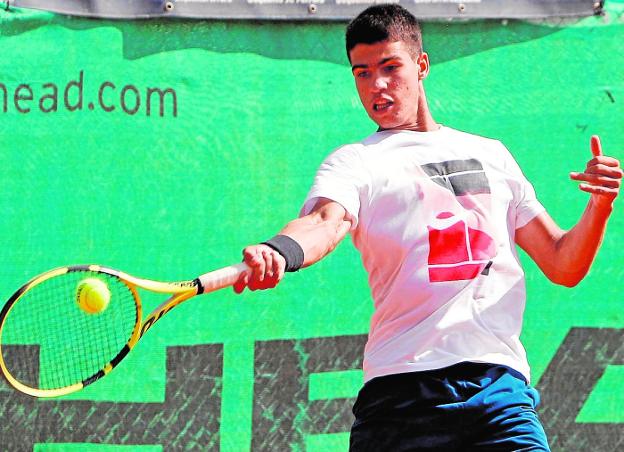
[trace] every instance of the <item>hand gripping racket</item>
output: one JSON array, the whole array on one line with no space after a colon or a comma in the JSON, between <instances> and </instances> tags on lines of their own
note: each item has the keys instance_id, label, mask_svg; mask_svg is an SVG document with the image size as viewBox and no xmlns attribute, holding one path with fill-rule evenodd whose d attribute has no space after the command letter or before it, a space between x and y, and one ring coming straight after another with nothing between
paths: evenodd
<instances>
[{"instance_id":1,"label":"hand gripping racket","mask_svg":"<svg viewBox=\"0 0 624 452\"><path fill-rule=\"evenodd\" d=\"M32 279L11 296L0 313L0 367L5 378L17 390L35 397L54 397L77 391L105 376L122 360L151 326L174 307L196 295L211 292L234 284L242 273L248 270L247 264L241 263L204 274L193 280L167 283L137 278L119 271L97 265L71 266L54 269ZM77 302L77 288L86 278L96 278L107 285L110 295L108 306L100 312L90 313L80 308ZM138 288L153 292L172 294L169 298L157 307L143 320Z\"/></svg>"}]
</instances>

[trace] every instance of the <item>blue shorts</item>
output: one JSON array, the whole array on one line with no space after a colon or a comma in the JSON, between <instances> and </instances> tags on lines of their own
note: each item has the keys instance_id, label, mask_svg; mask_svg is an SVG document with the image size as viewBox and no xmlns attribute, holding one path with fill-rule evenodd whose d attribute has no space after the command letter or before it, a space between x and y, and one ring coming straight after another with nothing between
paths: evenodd
<instances>
[{"instance_id":1,"label":"blue shorts","mask_svg":"<svg viewBox=\"0 0 624 452\"><path fill-rule=\"evenodd\" d=\"M426 450L451 451L550 451L546 436L535 409L539 402L538 392L528 384L520 373L506 366L466 362L442 369L385 376L372 379L361 390L352 411L356 418L351 431L350 452L413 451Z\"/></svg>"}]
</instances>

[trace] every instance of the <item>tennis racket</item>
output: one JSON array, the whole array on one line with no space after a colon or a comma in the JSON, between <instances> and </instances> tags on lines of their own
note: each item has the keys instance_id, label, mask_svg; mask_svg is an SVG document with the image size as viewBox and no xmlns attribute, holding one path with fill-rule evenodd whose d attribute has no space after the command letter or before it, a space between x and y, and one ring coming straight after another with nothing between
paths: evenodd
<instances>
[{"instance_id":1,"label":"tennis racket","mask_svg":"<svg viewBox=\"0 0 624 452\"><path fill-rule=\"evenodd\" d=\"M0 368L5 378L15 389L35 397L55 397L78 391L108 374L129 352L150 327L174 307L196 295L210 292L232 285L248 268L244 262L201 275L193 280L177 282L161 282L138 278L116 270L96 265L69 266L48 271L30 280L11 296L0 312ZM86 278L95 278L106 284L110 295L108 305L101 312L91 313L81 309L77 301L77 288ZM153 292L172 295L157 307L143 320L138 288Z\"/></svg>"}]
</instances>

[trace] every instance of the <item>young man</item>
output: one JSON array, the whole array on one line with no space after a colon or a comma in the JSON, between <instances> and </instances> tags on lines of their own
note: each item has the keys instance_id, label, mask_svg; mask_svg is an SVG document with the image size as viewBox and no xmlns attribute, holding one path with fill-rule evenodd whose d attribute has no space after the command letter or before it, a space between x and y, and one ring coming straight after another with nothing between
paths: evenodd
<instances>
[{"instance_id":1,"label":"young man","mask_svg":"<svg viewBox=\"0 0 624 452\"><path fill-rule=\"evenodd\" d=\"M351 434L351 451L443 450L548 450L546 437L535 412L539 394L528 384L530 376L525 352L519 340L525 301L524 278L514 244L523 248L554 283L572 286L578 283L587 272L600 245L622 175L618 160L602 155L597 137L591 139L592 156L584 172L570 174L591 197L578 223L569 231L560 230L535 197L535 192L501 142L457 131L436 123L429 111L422 82L429 72L429 57L422 50L420 29L414 17L398 5L384 5L368 8L352 21L347 28L347 51L359 96L369 117L380 127L377 132L358 143L343 146L331 154L320 167L299 218L287 224L276 238L244 249L244 260L253 270L234 285L237 292L274 287L286 272L313 264L329 253L350 232L368 273L375 307L364 357L365 382L353 410L356 418Z\"/></svg>"}]
</instances>

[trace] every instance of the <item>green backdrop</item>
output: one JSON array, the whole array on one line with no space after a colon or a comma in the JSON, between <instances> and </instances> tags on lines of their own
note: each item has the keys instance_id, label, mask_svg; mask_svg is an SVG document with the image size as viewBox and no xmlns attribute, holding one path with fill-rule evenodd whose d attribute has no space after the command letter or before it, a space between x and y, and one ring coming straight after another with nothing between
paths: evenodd
<instances>
[{"instance_id":1,"label":"green backdrop","mask_svg":"<svg viewBox=\"0 0 624 452\"><path fill-rule=\"evenodd\" d=\"M6 299L27 279L54 266L95 262L152 279L179 280L239 261L243 246L268 238L297 214L320 161L335 147L370 134L375 128L361 108L344 53L343 23L296 23L193 21L99 21L10 8L0 11L0 295ZM66 400L32 401L0 385L0 442L9 450L68 451L245 450L347 450L351 403L361 383L360 356L372 308L365 275L356 252L347 239L333 254L312 268L288 276L276 290L236 295L227 289L180 306L146 335L132 355L107 378ZM622 158L624 146L624 1L609 1L606 16L566 22L437 22L424 24L424 41L433 66L425 85L434 117L442 124L502 140L514 154L547 209L562 227L572 227L588 199L568 178L568 172L582 169L590 157L589 136L599 133L606 153ZM542 390L542 415L554 450L614 450L622 446L624 361L621 294L624 259L620 244L624 221L618 201L603 247L589 276L573 290L552 285L524 255L529 295L523 337L537 387ZM159 302L158 297L147 297L148 309Z\"/></svg>"}]
</instances>

